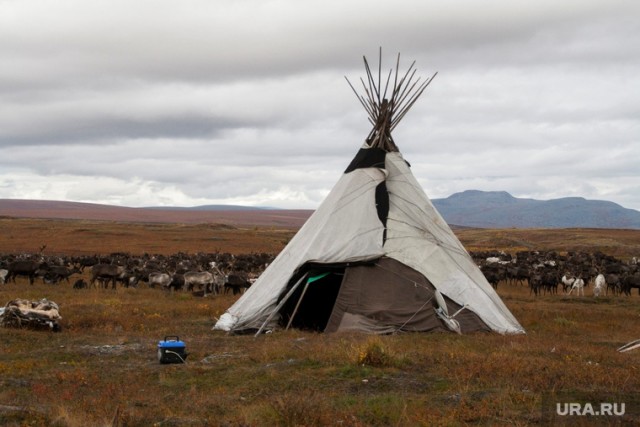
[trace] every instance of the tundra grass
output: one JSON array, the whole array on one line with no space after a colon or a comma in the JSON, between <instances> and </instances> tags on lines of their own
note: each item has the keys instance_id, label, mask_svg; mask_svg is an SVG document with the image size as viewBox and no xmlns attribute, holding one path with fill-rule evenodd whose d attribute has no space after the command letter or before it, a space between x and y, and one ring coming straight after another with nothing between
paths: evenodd
<instances>
[{"instance_id":1,"label":"tundra grass","mask_svg":"<svg viewBox=\"0 0 640 427\"><path fill-rule=\"evenodd\" d=\"M343 426L396 425L540 425L543 397L564 392L637 395L640 390L640 350L620 354L616 348L640 337L640 296L592 298L588 287L585 297L554 295L534 297L525 286L500 284L497 292L528 333L512 337L486 333L463 335L443 333L372 336L357 334L324 334L290 330L260 336L228 335L210 328L237 297L229 295L198 298L184 292L169 293L154 289L72 289L72 284L48 285L37 282L34 286L19 278L17 284L0 285L0 306L14 298L51 299L60 305L62 333L0 328L0 425L33 426L248 426L339 425ZM171 254L181 252L277 253L291 236L291 231L259 229L243 230L209 225L139 225L102 222L1 219L0 253L36 252L41 245L47 244L46 254L107 254L115 252ZM640 254L640 230L479 230L467 229L455 231L469 250L574 250L601 251L625 259ZM156 357L157 342L168 335L177 335L186 342L188 355L185 365L160 365Z\"/></svg>"},{"instance_id":2,"label":"tundra grass","mask_svg":"<svg viewBox=\"0 0 640 427\"><path fill-rule=\"evenodd\" d=\"M289 330L260 336L232 335L210 330L216 319L236 298L231 296L194 297L185 293L168 293L155 289L75 290L69 285L29 284L18 279L18 283L1 287L0 299L47 297L60 305L63 332L0 329L0 424L77 426L96 425L266 425L457 425L461 423L520 425L540 422L542 395L564 391L634 393L640 390L640 352L618 353L616 348L640 336L637 320L640 315L640 297L610 297L594 302L594 297L530 296L526 287L501 285L498 293L527 330L527 335L505 336L489 333L463 335L443 333L372 336L357 334L326 334ZM160 365L156 355L157 341L168 335L177 335L186 342L188 355L186 364Z\"/></svg>"},{"instance_id":3,"label":"tundra grass","mask_svg":"<svg viewBox=\"0 0 640 427\"><path fill-rule=\"evenodd\" d=\"M0 253L37 253L41 245L46 245L45 254L76 256L125 252L136 255L149 254L165 254L207 252L227 252L235 254L258 253L263 252L277 254L295 234L295 230L284 227L258 227L242 228L222 224L130 223L107 221L31 219L2 217L0 221ZM468 251L502 250L512 253L534 250L545 251L553 250L562 253L570 251L602 252L626 261L635 256L640 256L640 230L584 229L488 229L454 228L454 232Z\"/></svg>"}]
</instances>

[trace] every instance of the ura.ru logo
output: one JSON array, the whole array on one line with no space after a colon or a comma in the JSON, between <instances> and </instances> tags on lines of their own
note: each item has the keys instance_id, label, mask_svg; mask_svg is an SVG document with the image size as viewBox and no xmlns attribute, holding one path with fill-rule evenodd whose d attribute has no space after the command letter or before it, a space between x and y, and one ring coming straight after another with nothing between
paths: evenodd
<instances>
[{"instance_id":1,"label":"ura.ru logo","mask_svg":"<svg viewBox=\"0 0 640 427\"><path fill-rule=\"evenodd\" d=\"M598 404L570 402L572 403L556 403L556 414L560 416L623 416L625 413L625 403L618 403L602 402Z\"/></svg>"}]
</instances>

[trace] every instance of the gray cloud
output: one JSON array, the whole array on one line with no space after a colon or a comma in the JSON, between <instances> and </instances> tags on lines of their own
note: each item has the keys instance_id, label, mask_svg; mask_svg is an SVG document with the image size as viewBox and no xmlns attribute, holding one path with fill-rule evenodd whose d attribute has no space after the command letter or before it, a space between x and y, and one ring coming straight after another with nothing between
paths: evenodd
<instances>
[{"instance_id":1,"label":"gray cloud","mask_svg":"<svg viewBox=\"0 0 640 427\"><path fill-rule=\"evenodd\" d=\"M640 7L635 1L443 2L408 1L390 4L359 1L197 1L186 4L164 1L21 1L0 1L0 193L0 198L45 198L140 206L221 203L313 208L322 201L370 130L364 113L342 76L356 82L363 75L362 54L377 66L378 46L383 46L383 70L393 67L399 50L403 71L415 59L420 76L439 75L393 135L429 196L442 197L467 189L506 190L519 197L549 198L573 196L610 200L640 210L637 145L640 134L640 87L635 83L640 67L640 31L636 22Z\"/></svg>"}]
</instances>

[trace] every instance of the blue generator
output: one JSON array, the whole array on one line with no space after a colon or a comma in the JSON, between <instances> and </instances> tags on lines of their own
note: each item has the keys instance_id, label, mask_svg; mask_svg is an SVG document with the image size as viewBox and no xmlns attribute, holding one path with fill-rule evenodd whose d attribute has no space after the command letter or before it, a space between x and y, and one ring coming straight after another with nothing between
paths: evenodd
<instances>
[{"instance_id":1,"label":"blue generator","mask_svg":"<svg viewBox=\"0 0 640 427\"><path fill-rule=\"evenodd\" d=\"M166 336L164 339L158 342L158 359L161 364L180 363L184 363L188 355L186 351L186 347L184 342L180 340L178 336Z\"/></svg>"}]
</instances>

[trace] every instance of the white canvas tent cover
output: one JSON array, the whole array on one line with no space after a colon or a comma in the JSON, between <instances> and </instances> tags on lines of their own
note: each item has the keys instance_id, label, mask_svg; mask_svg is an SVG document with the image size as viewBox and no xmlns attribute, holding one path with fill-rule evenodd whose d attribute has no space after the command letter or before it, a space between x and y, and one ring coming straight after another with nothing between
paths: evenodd
<instances>
[{"instance_id":1,"label":"white canvas tent cover","mask_svg":"<svg viewBox=\"0 0 640 427\"><path fill-rule=\"evenodd\" d=\"M326 331L358 330L373 333L386 333L402 331L454 330L461 333L478 330L490 330L504 334L524 333L524 330L502 301L424 192L392 140L390 132L394 125L394 115L384 110L389 103L395 109L394 98L402 90L394 88L392 100L369 101L374 129L327 197L288 244L251 287L218 320L213 329L236 332L268 330L277 327L297 326L295 319L303 319L301 326ZM370 92L380 97L380 92L374 85ZM420 94L431 80L417 88Z\"/></svg>"},{"instance_id":2,"label":"white canvas tent cover","mask_svg":"<svg viewBox=\"0 0 640 427\"><path fill-rule=\"evenodd\" d=\"M357 266L361 262L390 258L422 274L433 287L455 304L475 314L490 329L500 333L523 333L523 329L498 296L452 231L434 207L414 177L400 152L384 153L384 165L360 168L348 172L343 175L325 200L254 284L216 323L215 328L227 331L258 330L271 317L264 329L275 328L281 320L278 314L271 316L281 299L292 285L292 278L299 276L305 265L313 264L315 269L320 265L331 266L336 265ZM386 227L377 215L376 190L381 183L385 183L389 200ZM400 325L388 325L384 331L401 330ZM433 304L426 304L425 310L433 311ZM423 303L434 295L427 292ZM364 147L361 151L377 150Z\"/></svg>"}]
</instances>

